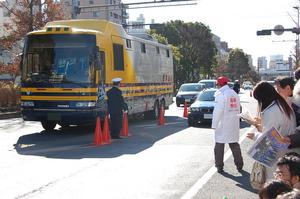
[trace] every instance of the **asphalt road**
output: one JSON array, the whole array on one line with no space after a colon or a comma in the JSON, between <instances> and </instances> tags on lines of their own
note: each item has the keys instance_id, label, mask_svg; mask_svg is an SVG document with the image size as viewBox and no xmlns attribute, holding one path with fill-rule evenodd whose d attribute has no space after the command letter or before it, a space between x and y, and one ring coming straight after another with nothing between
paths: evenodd
<instances>
[{"instance_id":1,"label":"asphalt road","mask_svg":"<svg viewBox=\"0 0 300 199\"><path fill-rule=\"evenodd\" d=\"M166 113L166 126L157 126L157 121L140 121L129 124L130 137L122 140L114 140L111 144L97 147L92 144L93 136L93 128L83 127L74 127L66 129L57 128L55 132L46 134L38 122L24 122L19 118L14 119L0 120L0 177L2 182L0 188L0 198L112 198L135 198L152 199L161 198L165 199L184 198L210 198L217 199L226 196L230 199L237 198L258 198L249 185L249 174L252 162L245 153L251 142L244 139L248 126L242 123L241 130L241 145L245 162L245 171L241 174L236 171L231 154L226 152L225 174L221 175L216 172L213 166L213 132L209 125L205 125L197 127L188 127L186 119L182 117L183 109L172 105ZM241 95L243 108L248 108L252 113L256 106L254 99L249 97L249 91Z\"/></svg>"}]
</instances>

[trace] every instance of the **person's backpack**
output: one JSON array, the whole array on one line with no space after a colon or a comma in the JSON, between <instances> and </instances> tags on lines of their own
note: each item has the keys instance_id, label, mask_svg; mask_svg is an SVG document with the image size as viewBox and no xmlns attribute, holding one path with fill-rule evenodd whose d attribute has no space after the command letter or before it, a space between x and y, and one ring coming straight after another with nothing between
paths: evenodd
<instances>
[{"instance_id":1,"label":"person's backpack","mask_svg":"<svg viewBox=\"0 0 300 199\"><path fill-rule=\"evenodd\" d=\"M265 166L261 164L256 161L255 161L253 165L252 170L250 176L250 183L252 188L258 190L260 190L266 181L266 168Z\"/></svg>"}]
</instances>

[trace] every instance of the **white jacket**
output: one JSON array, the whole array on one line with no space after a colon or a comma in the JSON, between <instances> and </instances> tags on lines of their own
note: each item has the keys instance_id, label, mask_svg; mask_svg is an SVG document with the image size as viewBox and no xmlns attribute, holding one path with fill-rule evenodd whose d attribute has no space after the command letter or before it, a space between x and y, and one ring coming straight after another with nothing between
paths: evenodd
<instances>
[{"instance_id":1,"label":"white jacket","mask_svg":"<svg viewBox=\"0 0 300 199\"><path fill-rule=\"evenodd\" d=\"M292 114L290 119L281 109L278 104L274 101L260 113L262 114L261 115L263 127L262 132L264 132L274 127L277 129L282 136L287 136L295 133L296 131L296 123L295 116L292 111ZM266 174L267 180L273 179L273 172L274 172L276 168L276 164L274 164L271 168L267 168L266 170ZM263 133L257 132L254 137L254 141L259 138L262 134ZM299 153L299 148L294 148L296 149L289 150Z\"/></svg>"},{"instance_id":2,"label":"white jacket","mask_svg":"<svg viewBox=\"0 0 300 199\"><path fill-rule=\"evenodd\" d=\"M240 122L239 124L240 102L239 97L227 84L218 90L215 94L215 102L216 102L213 113L212 126L215 130L215 142L220 143L233 143L239 141L239 136Z\"/></svg>"}]
</instances>

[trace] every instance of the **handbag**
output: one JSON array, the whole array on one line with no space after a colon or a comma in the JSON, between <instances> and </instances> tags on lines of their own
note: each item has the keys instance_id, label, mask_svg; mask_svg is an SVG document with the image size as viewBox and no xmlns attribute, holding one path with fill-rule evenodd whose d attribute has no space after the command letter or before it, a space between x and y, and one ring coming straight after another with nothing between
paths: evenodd
<instances>
[{"instance_id":1,"label":"handbag","mask_svg":"<svg viewBox=\"0 0 300 199\"><path fill-rule=\"evenodd\" d=\"M266 167L258 162L256 160L253 164L250 176L250 183L252 188L258 190L260 190L266 181Z\"/></svg>"}]
</instances>

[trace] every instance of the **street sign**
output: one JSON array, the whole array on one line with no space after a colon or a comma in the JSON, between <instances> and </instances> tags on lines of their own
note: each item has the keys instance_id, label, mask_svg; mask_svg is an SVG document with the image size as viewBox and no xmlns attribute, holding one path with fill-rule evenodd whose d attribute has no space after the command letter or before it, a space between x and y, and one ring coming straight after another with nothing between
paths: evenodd
<instances>
[{"instance_id":1,"label":"street sign","mask_svg":"<svg viewBox=\"0 0 300 199\"><path fill-rule=\"evenodd\" d=\"M271 35L271 30L260 30L262 31L257 31L257 33L256 33L258 36L263 35Z\"/></svg>"},{"instance_id":2,"label":"street sign","mask_svg":"<svg viewBox=\"0 0 300 199\"><path fill-rule=\"evenodd\" d=\"M283 34L284 30L284 27L281 25L277 25L273 28L275 29L273 30L276 35L280 35Z\"/></svg>"}]
</instances>

